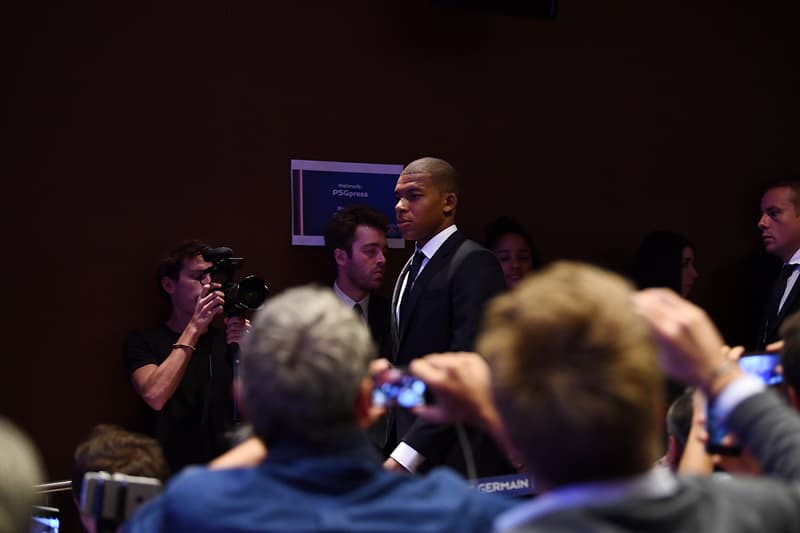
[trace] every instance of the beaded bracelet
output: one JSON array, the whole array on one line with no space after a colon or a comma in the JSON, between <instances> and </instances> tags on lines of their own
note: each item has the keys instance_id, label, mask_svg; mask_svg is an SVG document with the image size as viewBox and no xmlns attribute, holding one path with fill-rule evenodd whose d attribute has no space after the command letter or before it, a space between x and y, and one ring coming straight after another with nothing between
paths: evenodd
<instances>
[{"instance_id":1,"label":"beaded bracelet","mask_svg":"<svg viewBox=\"0 0 800 533\"><path fill-rule=\"evenodd\" d=\"M173 350L174 349L179 348L183 348L193 352L197 349L196 348L190 345L177 343L172 345Z\"/></svg>"}]
</instances>

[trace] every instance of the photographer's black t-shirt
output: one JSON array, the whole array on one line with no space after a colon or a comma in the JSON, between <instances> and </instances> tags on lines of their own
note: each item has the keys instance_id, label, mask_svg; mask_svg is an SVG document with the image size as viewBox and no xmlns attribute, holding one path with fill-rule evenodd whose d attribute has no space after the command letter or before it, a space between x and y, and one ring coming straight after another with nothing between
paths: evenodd
<instances>
[{"instance_id":1,"label":"photographer's black t-shirt","mask_svg":"<svg viewBox=\"0 0 800 533\"><path fill-rule=\"evenodd\" d=\"M144 403L146 431L160 442L173 473L190 464L206 463L229 448L229 440L225 435L233 426L234 408L232 398L232 366L226 355L227 346L224 332L211 327L208 332L199 338L182 380L171 399L166 403L161 411L155 411ZM165 324L151 330L136 332L129 335L124 344L124 363L129 379L135 370L147 364L161 364L170 352L181 334L171 331Z\"/></svg>"}]
</instances>

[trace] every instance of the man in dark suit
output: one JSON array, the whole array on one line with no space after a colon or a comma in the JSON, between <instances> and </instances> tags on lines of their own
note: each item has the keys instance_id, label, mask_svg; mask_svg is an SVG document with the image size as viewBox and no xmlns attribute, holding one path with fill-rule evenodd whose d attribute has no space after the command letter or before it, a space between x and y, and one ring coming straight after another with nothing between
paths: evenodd
<instances>
[{"instance_id":1,"label":"man in dark suit","mask_svg":"<svg viewBox=\"0 0 800 533\"><path fill-rule=\"evenodd\" d=\"M366 206L350 206L336 212L328 221L324 233L326 247L336 267L336 278L333 285L334 292L343 303L359 314L368 326L379 356L388 357L391 351L388 298L374 292L380 289L384 280L386 259L385 252L387 246L386 231L388 220L379 210ZM382 456L386 455L387 420L385 415L367 430L370 440Z\"/></svg>"},{"instance_id":2,"label":"man in dark suit","mask_svg":"<svg viewBox=\"0 0 800 533\"><path fill-rule=\"evenodd\" d=\"M397 224L405 240L415 241L415 254L402 270L393 292L391 317L392 361L399 366L408 365L412 360L433 352L472 350L485 302L505 289L503 273L494 254L462 235L454 225L458 201L458 185L455 169L445 160L427 157L411 162L399 176L395 189ZM414 471L441 464L449 466L472 478L511 473L514 469L487 435L472 428L437 426L418 420L409 410L398 408L391 411L389 421L389 443L398 442L385 465L388 469Z\"/></svg>"},{"instance_id":3,"label":"man in dark suit","mask_svg":"<svg viewBox=\"0 0 800 533\"><path fill-rule=\"evenodd\" d=\"M755 344L761 346L777 341L779 337L779 328L785 317L800 309L800 286L797 282L800 262L800 189L800 178L780 180L769 185L761 199L761 215L758 224L766 251L780 259L783 264L781 272L771 289L759 323L759 332Z\"/></svg>"}]
</instances>

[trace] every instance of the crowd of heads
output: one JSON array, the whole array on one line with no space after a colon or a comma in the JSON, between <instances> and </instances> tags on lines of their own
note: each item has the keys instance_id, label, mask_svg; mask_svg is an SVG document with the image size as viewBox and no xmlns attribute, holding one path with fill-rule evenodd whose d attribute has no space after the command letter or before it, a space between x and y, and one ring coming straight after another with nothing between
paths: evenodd
<instances>
[{"instance_id":1,"label":"crowd of heads","mask_svg":"<svg viewBox=\"0 0 800 533\"><path fill-rule=\"evenodd\" d=\"M632 257L630 279L593 266L560 261L544 267L527 229L509 217L501 217L486 227L485 246L497 255L509 290L493 299L487 307L476 350L489 361L493 396L510 438L542 488L630 477L649 470L663 451L663 379L652 329L631 303L636 288L667 287L686 299L699 275L694 264L695 245L684 236L667 230L648 233ZM370 363L377 354L366 325L327 288L311 285L286 290L268 301L253 318L253 328L242 345L238 394L255 435L269 447L289 441L322 446L333 434L358 427L369 409ZM395 186L397 223L402 236L421 245L453 222L458 204L458 181L455 169L443 159L423 158L406 165ZM366 291L380 288L385 270L387 217L373 208L352 206L336 212L324 229L325 246L341 272ZM109 425L99 425L76 448L72 476L73 495L78 499L86 472L104 471L166 479L170 474L158 443L152 438ZM800 248L800 179L772 183L763 195L759 225L766 250L786 261ZM182 243L158 267L161 288L174 299L185 279L198 291L209 264L202 259L203 241L193 240ZM0 419L3 455L0 476L31 486L42 480L41 461L23 450L34 450L19 433ZM780 331L784 340L782 369L790 400L800 408L800 314L786 321ZM692 392L683 393L671 406L665 420L670 441L669 464L674 469L687 441L693 415ZM0 513L0 530L21 519ZM190 309L195 294L188 290L183 305ZM3 492L3 501L30 496Z\"/></svg>"}]
</instances>

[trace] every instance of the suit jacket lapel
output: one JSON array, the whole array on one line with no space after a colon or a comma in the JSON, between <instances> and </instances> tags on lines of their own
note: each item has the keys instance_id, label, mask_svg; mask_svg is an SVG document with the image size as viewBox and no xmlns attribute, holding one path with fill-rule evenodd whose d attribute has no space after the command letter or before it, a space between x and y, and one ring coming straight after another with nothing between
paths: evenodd
<instances>
[{"instance_id":1,"label":"suit jacket lapel","mask_svg":"<svg viewBox=\"0 0 800 533\"><path fill-rule=\"evenodd\" d=\"M770 323L770 331L766 332L769 337L790 311L795 309L795 304L800 294L800 276L795 282L782 307L775 320Z\"/></svg>"},{"instance_id":2,"label":"suit jacket lapel","mask_svg":"<svg viewBox=\"0 0 800 533\"><path fill-rule=\"evenodd\" d=\"M414 315L413 311L426 287L432 278L444 268L448 265L451 257L465 239L459 232L454 232L440 247L434 255L425 266L417 278L410 295L407 310L407 318L403 323L399 335L398 345L401 343Z\"/></svg>"},{"instance_id":3,"label":"suit jacket lapel","mask_svg":"<svg viewBox=\"0 0 800 533\"><path fill-rule=\"evenodd\" d=\"M397 321L398 302L400 295L400 289L402 286L402 281L406 275L413 259L413 254L407 261L398 277L394 287L391 303L391 314L390 319L392 339L395 346L399 346L399 340L400 334Z\"/></svg>"}]
</instances>

